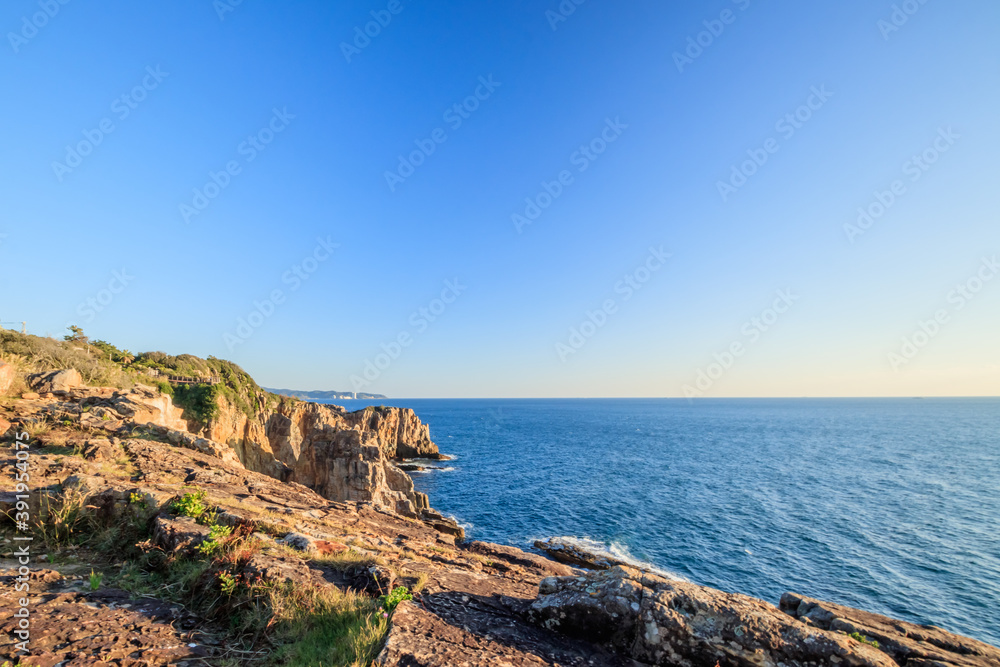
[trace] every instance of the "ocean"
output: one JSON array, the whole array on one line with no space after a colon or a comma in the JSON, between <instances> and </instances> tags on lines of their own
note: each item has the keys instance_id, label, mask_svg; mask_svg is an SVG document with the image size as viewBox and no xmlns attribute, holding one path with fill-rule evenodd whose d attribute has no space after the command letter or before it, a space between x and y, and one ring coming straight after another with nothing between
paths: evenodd
<instances>
[{"instance_id":1,"label":"ocean","mask_svg":"<svg viewBox=\"0 0 1000 667\"><path fill-rule=\"evenodd\" d=\"M418 489L429 494L432 507L457 519L467 530L468 538L530 548L535 539L562 535L596 543L616 553L646 562L691 582L758 597L775 604L783 592L790 591L953 631L1000 646L1000 399L927 398L923 399L571 399L331 401L353 409L380 404L412 408L431 429L432 440L454 461L432 463L445 469L413 474Z\"/></svg>"}]
</instances>

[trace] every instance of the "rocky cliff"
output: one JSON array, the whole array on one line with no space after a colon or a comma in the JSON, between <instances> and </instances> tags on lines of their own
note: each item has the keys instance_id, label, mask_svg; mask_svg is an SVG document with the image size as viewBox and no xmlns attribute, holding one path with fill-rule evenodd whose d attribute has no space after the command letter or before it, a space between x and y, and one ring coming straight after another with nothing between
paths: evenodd
<instances>
[{"instance_id":1,"label":"rocky cliff","mask_svg":"<svg viewBox=\"0 0 1000 667\"><path fill-rule=\"evenodd\" d=\"M448 532L461 535L461 529L430 509L426 495L415 491L411 478L394 464L394 459L416 457L438 458L438 449L430 439L428 426L422 423L412 410L386 407L370 408L351 413L341 407L289 400L268 403L265 393L254 397L257 411L249 413L224 393L213 396L215 406L207 423L184 418L186 412L174 404L170 395L140 384L128 390L83 386L78 372L69 369L26 376L30 397L53 402L39 404L46 409L60 411L83 426L118 433L138 426L151 425L176 444L200 451L285 482L298 482L332 501L364 502L412 518L422 518Z\"/></svg>"},{"instance_id":2,"label":"rocky cliff","mask_svg":"<svg viewBox=\"0 0 1000 667\"><path fill-rule=\"evenodd\" d=\"M218 411L200 431L206 438L232 447L245 467L285 481L294 481L313 489L328 499L340 501L365 501L414 518L428 508L426 496L415 491L410 477L394 465L394 460L405 458L439 458L440 454L429 436L429 428L409 409L383 407L347 412L343 407L296 401L281 401L272 408L263 407L250 416L223 395L217 398ZM192 431L200 427L192 424Z\"/></svg>"}]
</instances>

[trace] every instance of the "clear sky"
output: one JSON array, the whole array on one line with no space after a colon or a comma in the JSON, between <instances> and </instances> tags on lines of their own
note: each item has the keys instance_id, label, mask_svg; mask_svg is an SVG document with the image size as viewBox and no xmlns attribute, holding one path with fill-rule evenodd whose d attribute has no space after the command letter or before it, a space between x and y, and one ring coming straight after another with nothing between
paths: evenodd
<instances>
[{"instance_id":1,"label":"clear sky","mask_svg":"<svg viewBox=\"0 0 1000 667\"><path fill-rule=\"evenodd\" d=\"M0 322L26 321L30 333L61 336L70 322L124 348L229 357L269 387L371 391L397 397L1000 395L1000 225L1000 5L993 0L874 2L651 1L293 2L187 0L168 3L9 0L0 11L0 235Z\"/></svg>"}]
</instances>

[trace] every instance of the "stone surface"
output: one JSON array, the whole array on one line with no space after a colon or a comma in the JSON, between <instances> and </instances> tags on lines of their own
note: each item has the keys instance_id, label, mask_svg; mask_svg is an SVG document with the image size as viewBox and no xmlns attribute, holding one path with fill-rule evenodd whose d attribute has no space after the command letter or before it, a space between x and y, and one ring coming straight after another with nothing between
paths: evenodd
<instances>
[{"instance_id":1,"label":"stone surface","mask_svg":"<svg viewBox=\"0 0 1000 667\"><path fill-rule=\"evenodd\" d=\"M182 667L218 663L224 653L217 638L205 634L199 620L179 606L153 599L134 600L124 591L108 588L92 591L73 586L59 577L40 578L32 586L30 657L17 653L14 644L8 640L0 648L0 661L9 660L9 665L30 665L34 667L83 667L91 665L150 666L171 665ZM0 600L6 609L15 609L14 571L0 575ZM10 614L5 614L0 621L0 634L9 639L18 621ZM86 580L80 575L76 579L81 583Z\"/></svg>"},{"instance_id":2,"label":"stone surface","mask_svg":"<svg viewBox=\"0 0 1000 667\"><path fill-rule=\"evenodd\" d=\"M623 654L650 665L719 665L723 667L774 665L801 667L818 664L851 667L895 667L896 663L884 653L844 635L816 628L796 620L766 602L747 596L727 593L689 583L674 581L626 567L617 566L609 570L591 573L581 577L553 577L541 581L538 599L532 604L530 617L544 627L607 644Z\"/></svg>"},{"instance_id":3,"label":"stone surface","mask_svg":"<svg viewBox=\"0 0 1000 667\"><path fill-rule=\"evenodd\" d=\"M26 381L32 390L39 393L67 393L72 389L83 385L82 375L75 369L63 369L43 373L31 374L26 377Z\"/></svg>"},{"instance_id":4,"label":"stone surface","mask_svg":"<svg viewBox=\"0 0 1000 667\"><path fill-rule=\"evenodd\" d=\"M1000 649L973 639L953 634L934 626L914 624L832 603L825 602L792 593L786 593L781 597L780 608L790 615L802 621L820 628L851 634L856 632L878 643L879 649L891 656L898 664L908 667L943 667L951 665L965 667L1000 667Z\"/></svg>"},{"instance_id":5,"label":"stone surface","mask_svg":"<svg viewBox=\"0 0 1000 667\"><path fill-rule=\"evenodd\" d=\"M176 517L165 515L160 515L154 518L153 535L153 542L161 547L166 551L172 553L183 552L194 555L197 547L207 539L211 529L207 526L199 524L192 517Z\"/></svg>"},{"instance_id":6,"label":"stone surface","mask_svg":"<svg viewBox=\"0 0 1000 667\"><path fill-rule=\"evenodd\" d=\"M0 361L0 395L5 395L11 390L17 375L16 370L12 365L2 361Z\"/></svg>"},{"instance_id":7,"label":"stone surface","mask_svg":"<svg viewBox=\"0 0 1000 667\"><path fill-rule=\"evenodd\" d=\"M605 570L618 565L627 566L631 565L623 560L616 558L611 554L590 550L563 538L550 538L544 541L538 540L533 543L535 547L557 561L578 567L595 570Z\"/></svg>"}]
</instances>

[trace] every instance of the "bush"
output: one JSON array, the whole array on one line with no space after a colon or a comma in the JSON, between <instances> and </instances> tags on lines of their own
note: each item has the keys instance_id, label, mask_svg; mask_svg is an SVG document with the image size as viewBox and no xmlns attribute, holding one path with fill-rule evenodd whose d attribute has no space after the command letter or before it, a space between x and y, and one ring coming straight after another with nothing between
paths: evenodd
<instances>
[{"instance_id":1,"label":"bush","mask_svg":"<svg viewBox=\"0 0 1000 667\"><path fill-rule=\"evenodd\" d=\"M208 511L208 507L205 503L206 493L204 490L199 490L192 493L186 493L183 497L176 501L171 506L171 511L180 516L186 516L198 519Z\"/></svg>"}]
</instances>

